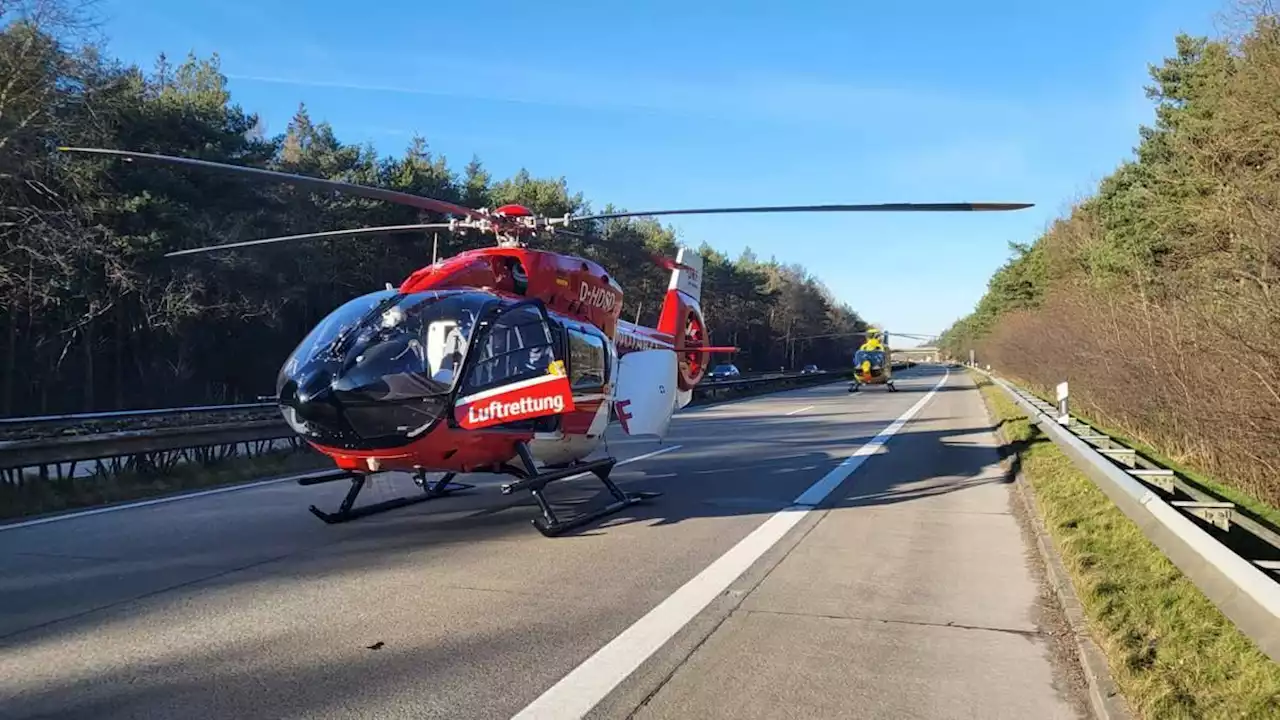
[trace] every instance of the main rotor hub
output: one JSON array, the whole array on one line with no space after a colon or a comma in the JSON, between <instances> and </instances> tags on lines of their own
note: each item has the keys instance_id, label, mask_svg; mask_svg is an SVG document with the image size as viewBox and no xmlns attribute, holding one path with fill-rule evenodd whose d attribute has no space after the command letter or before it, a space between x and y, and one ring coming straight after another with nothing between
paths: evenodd
<instances>
[{"instance_id":1,"label":"main rotor hub","mask_svg":"<svg viewBox=\"0 0 1280 720\"><path fill-rule=\"evenodd\" d=\"M493 233L497 239L498 246L504 248L527 247L526 238L538 234L543 230L552 227L548 219L535 215L528 207L518 204L510 203L491 210L484 208L476 211L484 217L477 219L470 218L458 219L451 219L449 224L451 232L463 228ZM564 220L567 224L568 215Z\"/></svg>"},{"instance_id":2,"label":"main rotor hub","mask_svg":"<svg viewBox=\"0 0 1280 720\"><path fill-rule=\"evenodd\" d=\"M503 217L533 217L533 212L526 207L518 204L507 204L497 208L493 214Z\"/></svg>"}]
</instances>

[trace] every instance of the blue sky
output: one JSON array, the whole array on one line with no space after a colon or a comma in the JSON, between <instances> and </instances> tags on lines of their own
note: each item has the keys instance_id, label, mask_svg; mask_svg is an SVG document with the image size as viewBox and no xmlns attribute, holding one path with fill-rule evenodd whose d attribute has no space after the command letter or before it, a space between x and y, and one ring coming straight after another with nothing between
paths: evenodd
<instances>
[{"instance_id":1,"label":"blue sky","mask_svg":"<svg viewBox=\"0 0 1280 720\"><path fill-rule=\"evenodd\" d=\"M1214 34L1224 6L1211 0L1089 0L1050 4L1004 1L975 4L919 0L911 3L777 2L516 3L335 2L331 0L106 0L104 31L115 56L149 67L162 50L172 58L219 53L236 102L264 117L269 135L282 131L301 101L348 143L372 142L384 154L399 153L415 131L459 170L476 153L497 178L526 166L536 176L563 176L598 207L610 202L632 209L723 205L922 201L1020 201L1037 207L1015 213L714 216L674 220L686 243L707 243L734 256L748 246L761 256L802 264L867 319L907 333L937 333L974 307L992 271L1008 258L1008 241L1030 241L1128 155L1152 109L1143 92L1148 67L1171 52L1175 33Z\"/></svg>"}]
</instances>

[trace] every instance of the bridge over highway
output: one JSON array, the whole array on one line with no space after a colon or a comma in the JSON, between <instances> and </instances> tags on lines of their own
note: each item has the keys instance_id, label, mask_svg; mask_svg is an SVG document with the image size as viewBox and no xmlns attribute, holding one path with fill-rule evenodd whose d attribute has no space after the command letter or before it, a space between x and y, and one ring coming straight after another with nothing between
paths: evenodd
<instances>
[{"instance_id":1,"label":"bridge over highway","mask_svg":"<svg viewBox=\"0 0 1280 720\"><path fill-rule=\"evenodd\" d=\"M917 362L937 362L941 358L940 353L937 347L929 346L922 346L922 347L899 349L892 349L892 356L896 359L909 360Z\"/></svg>"},{"instance_id":2,"label":"bridge over highway","mask_svg":"<svg viewBox=\"0 0 1280 720\"><path fill-rule=\"evenodd\" d=\"M318 522L305 507L336 505L346 488L330 485L300 487L286 478L0 526L0 687L6 718L348 718L560 718L595 717L688 718L966 717L1087 718L1083 689L1062 649L1063 619L1044 601L1042 570L1020 520L980 395L967 375L935 365L902 372L898 392L847 393L841 382L688 409L676 416L665 444L609 432L609 449L623 461L613 476L627 489L662 491L663 497L564 538L545 539L531 528L533 504L502 496L486 475L475 492L335 527ZM565 501L595 501L598 485L585 481L557 493ZM400 494L405 488L375 486L367 502Z\"/></svg>"}]
</instances>

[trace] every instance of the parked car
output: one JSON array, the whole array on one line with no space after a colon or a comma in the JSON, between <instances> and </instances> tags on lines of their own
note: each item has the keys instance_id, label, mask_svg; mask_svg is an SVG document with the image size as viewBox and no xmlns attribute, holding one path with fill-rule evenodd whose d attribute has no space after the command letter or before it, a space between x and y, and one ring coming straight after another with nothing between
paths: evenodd
<instances>
[{"instance_id":1,"label":"parked car","mask_svg":"<svg viewBox=\"0 0 1280 720\"><path fill-rule=\"evenodd\" d=\"M709 374L709 377L717 379L726 379L735 377L739 377L741 373L735 365L728 363L715 366Z\"/></svg>"},{"instance_id":2,"label":"parked car","mask_svg":"<svg viewBox=\"0 0 1280 720\"><path fill-rule=\"evenodd\" d=\"M802 374L812 374L820 372L818 367L814 364L808 364L803 367L801 371Z\"/></svg>"}]
</instances>

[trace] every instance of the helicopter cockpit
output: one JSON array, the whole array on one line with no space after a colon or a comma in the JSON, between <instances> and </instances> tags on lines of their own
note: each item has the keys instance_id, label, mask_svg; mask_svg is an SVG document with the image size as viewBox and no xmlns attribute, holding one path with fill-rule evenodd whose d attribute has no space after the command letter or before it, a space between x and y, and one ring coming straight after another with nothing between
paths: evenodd
<instances>
[{"instance_id":1,"label":"helicopter cockpit","mask_svg":"<svg viewBox=\"0 0 1280 720\"><path fill-rule=\"evenodd\" d=\"M858 349L854 355L854 366L858 368L863 367L864 363L870 362L871 371L876 374L884 369L885 357L884 351L880 350L866 350Z\"/></svg>"},{"instance_id":2,"label":"helicopter cockpit","mask_svg":"<svg viewBox=\"0 0 1280 720\"><path fill-rule=\"evenodd\" d=\"M425 432L448 413L455 394L469 394L545 374L555 355L549 331L539 308L471 290L430 291L405 294L389 289L354 298L331 313L308 334L284 364L277 379L277 396L287 422L301 435L321 444L350 449L369 449L399 445Z\"/></svg>"}]
</instances>

